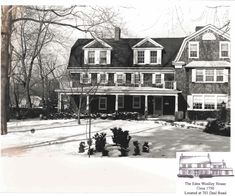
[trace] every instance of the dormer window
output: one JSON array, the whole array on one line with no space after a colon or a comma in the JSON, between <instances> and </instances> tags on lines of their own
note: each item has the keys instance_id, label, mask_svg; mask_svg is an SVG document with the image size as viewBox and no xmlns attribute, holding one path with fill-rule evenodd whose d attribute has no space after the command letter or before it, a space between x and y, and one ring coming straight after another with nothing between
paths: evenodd
<instances>
[{"instance_id":1,"label":"dormer window","mask_svg":"<svg viewBox=\"0 0 235 196\"><path fill-rule=\"evenodd\" d=\"M145 51L138 51L138 58L137 56L138 60L138 63L144 63L145 61Z\"/></svg>"},{"instance_id":2,"label":"dormer window","mask_svg":"<svg viewBox=\"0 0 235 196\"><path fill-rule=\"evenodd\" d=\"M100 51L100 64L107 64L107 51Z\"/></svg>"},{"instance_id":3,"label":"dormer window","mask_svg":"<svg viewBox=\"0 0 235 196\"><path fill-rule=\"evenodd\" d=\"M157 51L150 51L150 63L157 63Z\"/></svg>"},{"instance_id":4,"label":"dormer window","mask_svg":"<svg viewBox=\"0 0 235 196\"><path fill-rule=\"evenodd\" d=\"M95 51L88 51L88 64L94 64L95 62Z\"/></svg>"},{"instance_id":5,"label":"dormer window","mask_svg":"<svg viewBox=\"0 0 235 196\"><path fill-rule=\"evenodd\" d=\"M229 56L229 42L223 41L224 42L220 42L220 58L228 58Z\"/></svg>"},{"instance_id":6,"label":"dormer window","mask_svg":"<svg viewBox=\"0 0 235 196\"><path fill-rule=\"evenodd\" d=\"M189 58L199 58L199 42L189 42Z\"/></svg>"},{"instance_id":7,"label":"dormer window","mask_svg":"<svg viewBox=\"0 0 235 196\"><path fill-rule=\"evenodd\" d=\"M162 54L163 46L158 43L154 40L150 38L145 38L132 47L133 51L133 64L139 64L141 65L146 64L150 64L154 65L161 64Z\"/></svg>"}]
</instances>

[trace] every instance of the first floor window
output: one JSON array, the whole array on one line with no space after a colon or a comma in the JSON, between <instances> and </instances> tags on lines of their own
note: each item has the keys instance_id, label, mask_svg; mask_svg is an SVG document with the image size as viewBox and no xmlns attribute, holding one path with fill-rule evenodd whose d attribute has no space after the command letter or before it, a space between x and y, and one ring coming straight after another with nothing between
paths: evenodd
<instances>
[{"instance_id":1,"label":"first floor window","mask_svg":"<svg viewBox=\"0 0 235 196\"><path fill-rule=\"evenodd\" d=\"M193 109L202 109L203 97L200 95L194 95L193 98Z\"/></svg>"},{"instance_id":2,"label":"first floor window","mask_svg":"<svg viewBox=\"0 0 235 196\"><path fill-rule=\"evenodd\" d=\"M150 63L157 63L157 51L150 51Z\"/></svg>"},{"instance_id":3,"label":"first floor window","mask_svg":"<svg viewBox=\"0 0 235 196\"><path fill-rule=\"evenodd\" d=\"M144 51L137 51L138 56L137 57L138 63L144 63L144 59L145 55L144 57Z\"/></svg>"},{"instance_id":4,"label":"first floor window","mask_svg":"<svg viewBox=\"0 0 235 196\"><path fill-rule=\"evenodd\" d=\"M207 109L215 109L215 96L213 95L205 95L204 98L204 108Z\"/></svg>"},{"instance_id":5,"label":"first floor window","mask_svg":"<svg viewBox=\"0 0 235 196\"><path fill-rule=\"evenodd\" d=\"M136 109L140 109L141 107L141 97L139 96L133 96L133 108Z\"/></svg>"},{"instance_id":6,"label":"first floor window","mask_svg":"<svg viewBox=\"0 0 235 196\"><path fill-rule=\"evenodd\" d=\"M214 81L214 70L206 70L205 72L206 76L205 80L208 81Z\"/></svg>"},{"instance_id":7,"label":"first floor window","mask_svg":"<svg viewBox=\"0 0 235 196\"><path fill-rule=\"evenodd\" d=\"M95 51L88 51L88 64L94 64L95 62Z\"/></svg>"},{"instance_id":8,"label":"first floor window","mask_svg":"<svg viewBox=\"0 0 235 196\"><path fill-rule=\"evenodd\" d=\"M217 109L221 109L222 107L222 103L226 103L227 102L226 99L227 97L223 95L218 95L217 98Z\"/></svg>"},{"instance_id":9,"label":"first floor window","mask_svg":"<svg viewBox=\"0 0 235 196\"><path fill-rule=\"evenodd\" d=\"M99 110L106 110L107 108L107 97L99 97Z\"/></svg>"},{"instance_id":10,"label":"first floor window","mask_svg":"<svg viewBox=\"0 0 235 196\"><path fill-rule=\"evenodd\" d=\"M124 96L118 96L118 108L124 108Z\"/></svg>"},{"instance_id":11,"label":"first floor window","mask_svg":"<svg viewBox=\"0 0 235 196\"><path fill-rule=\"evenodd\" d=\"M123 74L117 74L117 82L118 84L122 84L123 82Z\"/></svg>"},{"instance_id":12,"label":"first floor window","mask_svg":"<svg viewBox=\"0 0 235 196\"><path fill-rule=\"evenodd\" d=\"M196 70L196 81L199 82L199 81L203 81L203 70Z\"/></svg>"},{"instance_id":13,"label":"first floor window","mask_svg":"<svg viewBox=\"0 0 235 196\"><path fill-rule=\"evenodd\" d=\"M106 64L107 62L107 52L105 51L100 51L100 64Z\"/></svg>"}]
</instances>

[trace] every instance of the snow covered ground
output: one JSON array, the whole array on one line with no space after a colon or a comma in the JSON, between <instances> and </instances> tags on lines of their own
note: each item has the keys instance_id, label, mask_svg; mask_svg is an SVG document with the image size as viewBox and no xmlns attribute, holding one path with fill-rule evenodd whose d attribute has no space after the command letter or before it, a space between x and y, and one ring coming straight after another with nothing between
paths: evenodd
<instances>
[{"instance_id":1,"label":"snow covered ground","mask_svg":"<svg viewBox=\"0 0 235 196\"><path fill-rule=\"evenodd\" d=\"M133 153L133 141L138 140L141 145L146 141L151 142L151 153L142 153L141 157L174 158L177 151L230 151L230 138L221 136L209 134L202 132L206 122L196 122L192 124L181 122L170 123L163 121L156 121L152 120L146 121L110 120L103 120L97 119L91 121L91 136L98 132L103 132L107 133L107 143L112 143L112 133L110 128L116 127L120 127L124 130L128 130L132 138L130 142L130 152L131 158ZM87 153L79 154L78 151L79 143L82 141L87 141L89 128L88 124L88 120L83 119L80 126L75 119L64 120L48 120L30 119L32 120L19 121L15 120L8 123L9 133L1 138L1 151L3 156L27 156L34 155L59 156L70 155L87 157ZM35 129L35 133L30 132L31 129ZM102 156L99 153L94 156Z\"/></svg>"}]
</instances>

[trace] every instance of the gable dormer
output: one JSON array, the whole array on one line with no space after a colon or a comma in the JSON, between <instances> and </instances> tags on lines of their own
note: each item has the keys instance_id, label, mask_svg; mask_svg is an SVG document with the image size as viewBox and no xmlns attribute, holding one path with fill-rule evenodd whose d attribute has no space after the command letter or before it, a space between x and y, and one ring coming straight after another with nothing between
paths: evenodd
<instances>
[{"instance_id":1,"label":"gable dormer","mask_svg":"<svg viewBox=\"0 0 235 196\"><path fill-rule=\"evenodd\" d=\"M133 51L133 64L143 65L148 64L153 65L157 65L161 64L162 60L162 54L163 46L158 43L152 39L150 38L145 38L132 47Z\"/></svg>"},{"instance_id":2,"label":"gable dormer","mask_svg":"<svg viewBox=\"0 0 235 196\"><path fill-rule=\"evenodd\" d=\"M108 44L102 40L98 39L95 39L83 47L84 53L84 64L89 65L102 65L111 64L111 53L112 47Z\"/></svg>"}]
</instances>

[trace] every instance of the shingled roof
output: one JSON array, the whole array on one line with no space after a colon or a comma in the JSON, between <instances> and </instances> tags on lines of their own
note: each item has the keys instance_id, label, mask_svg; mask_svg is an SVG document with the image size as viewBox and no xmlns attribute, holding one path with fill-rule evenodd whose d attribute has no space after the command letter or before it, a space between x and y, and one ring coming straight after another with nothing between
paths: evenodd
<instances>
[{"instance_id":1,"label":"shingled roof","mask_svg":"<svg viewBox=\"0 0 235 196\"><path fill-rule=\"evenodd\" d=\"M110 67L137 67L140 65L133 65L133 52L132 47L142 40L144 39L142 38L122 38L118 40L110 39L104 39L104 41L112 47L111 56L111 63ZM170 67L172 66L172 62L176 56L184 39L183 37L181 38L150 38L153 40L158 43L164 47L162 53L162 67ZM76 68L83 67L84 63L84 52L82 48L87 44L91 42L94 39L78 39L71 49L68 68ZM145 65L143 66L147 66L149 65ZM93 65L96 66L98 65Z\"/></svg>"}]
</instances>

